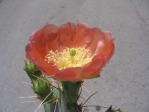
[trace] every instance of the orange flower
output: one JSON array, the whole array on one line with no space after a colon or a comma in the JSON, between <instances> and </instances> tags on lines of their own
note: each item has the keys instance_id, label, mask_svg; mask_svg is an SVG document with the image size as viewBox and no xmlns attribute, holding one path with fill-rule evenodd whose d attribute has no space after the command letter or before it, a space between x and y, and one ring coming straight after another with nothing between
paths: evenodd
<instances>
[{"instance_id":1,"label":"orange flower","mask_svg":"<svg viewBox=\"0 0 149 112\"><path fill-rule=\"evenodd\" d=\"M59 28L53 24L49 24L40 29L31 35L30 39L30 43L26 46L26 57L33 63L43 72L48 76L53 78L59 81L78 81L90 78L97 77L101 71L102 67L107 63L113 54L114 53L114 49L113 36L111 32L102 32L100 29L96 28L91 28L85 24L77 24L71 23L67 23L63 25L62 24Z\"/></svg>"}]
</instances>

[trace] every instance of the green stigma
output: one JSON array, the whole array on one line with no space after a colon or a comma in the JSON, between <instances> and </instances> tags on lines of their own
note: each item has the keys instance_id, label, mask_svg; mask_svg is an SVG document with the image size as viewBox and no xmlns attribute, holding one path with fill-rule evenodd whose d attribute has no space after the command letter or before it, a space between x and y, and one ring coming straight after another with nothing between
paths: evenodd
<instances>
[{"instance_id":1,"label":"green stigma","mask_svg":"<svg viewBox=\"0 0 149 112\"><path fill-rule=\"evenodd\" d=\"M71 51L70 49L70 56L75 56L76 54L76 50L72 49Z\"/></svg>"}]
</instances>

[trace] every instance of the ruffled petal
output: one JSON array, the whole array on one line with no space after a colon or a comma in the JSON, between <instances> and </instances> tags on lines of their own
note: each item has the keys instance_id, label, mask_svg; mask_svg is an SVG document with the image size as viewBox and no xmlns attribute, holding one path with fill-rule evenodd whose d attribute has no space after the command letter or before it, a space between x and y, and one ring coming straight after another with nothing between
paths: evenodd
<instances>
[{"instance_id":1,"label":"ruffled petal","mask_svg":"<svg viewBox=\"0 0 149 112\"><path fill-rule=\"evenodd\" d=\"M84 47L84 48L88 47L93 40L94 40L94 36L91 30L92 29L87 26L88 25L82 24L77 24L76 26L75 35L73 39L73 46L76 47Z\"/></svg>"},{"instance_id":2,"label":"ruffled petal","mask_svg":"<svg viewBox=\"0 0 149 112\"><path fill-rule=\"evenodd\" d=\"M40 60L33 63L43 72L44 72L47 76L52 77L60 70L56 67L58 66L56 66L52 63L50 64L42 60Z\"/></svg>"},{"instance_id":3,"label":"ruffled petal","mask_svg":"<svg viewBox=\"0 0 149 112\"><path fill-rule=\"evenodd\" d=\"M35 50L33 49L31 44L28 44L25 49L26 51L26 57L29 59L35 60L36 59L41 58L40 54Z\"/></svg>"},{"instance_id":4,"label":"ruffled petal","mask_svg":"<svg viewBox=\"0 0 149 112\"><path fill-rule=\"evenodd\" d=\"M83 24L78 24L76 25L72 23L67 23L65 24L61 26L60 26L58 34L58 40L60 44L62 47L63 48L70 48L74 47L72 48L81 47L85 47L89 46L89 45L93 40L94 39L93 34L89 27L87 25Z\"/></svg>"},{"instance_id":5,"label":"ruffled petal","mask_svg":"<svg viewBox=\"0 0 149 112\"><path fill-rule=\"evenodd\" d=\"M69 22L59 27L58 34L58 40L60 45L60 49L67 48L72 48L73 46L73 40L74 36L75 24Z\"/></svg>"},{"instance_id":6,"label":"ruffled petal","mask_svg":"<svg viewBox=\"0 0 149 112\"><path fill-rule=\"evenodd\" d=\"M53 76L55 73L59 71L59 69L57 68L58 67L53 64L55 63L48 63L41 58L37 56L39 55L36 55L34 52L30 51L32 52L27 52L26 55L27 58L38 67L41 71L45 73L49 76Z\"/></svg>"},{"instance_id":7,"label":"ruffled petal","mask_svg":"<svg viewBox=\"0 0 149 112\"><path fill-rule=\"evenodd\" d=\"M53 78L59 81L75 81L77 77L78 74L75 72L70 68L62 70L58 72L57 72Z\"/></svg>"},{"instance_id":8,"label":"ruffled petal","mask_svg":"<svg viewBox=\"0 0 149 112\"><path fill-rule=\"evenodd\" d=\"M96 55L92 60L92 62L91 62L86 65L82 67L82 70L81 75L82 73L81 77L82 75L81 79L86 79L91 78L98 77L100 72L101 72L102 67L104 66L105 62L103 59L103 56L101 55Z\"/></svg>"},{"instance_id":9,"label":"ruffled petal","mask_svg":"<svg viewBox=\"0 0 149 112\"><path fill-rule=\"evenodd\" d=\"M43 27L43 29L46 33L47 31L47 35L45 39L47 40L45 40L46 42L46 46L48 53L50 50L55 51L59 49L59 44L57 36L58 36L58 30L57 26L56 26L52 24L48 24L47 26Z\"/></svg>"},{"instance_id":10,"label":"ruffled petal","mask_svg":"<svg viewBox=\"0 0 149 112\"><path fill-rule=\"evenodd\" d=\"M104 36L102 37L104 37L104 41L100 42L102 41L98 41L98 44L95 52L96 56L98 54L100 54L104 56L104 60L107 62L108 62L110 58L111 58L114 53L114 47L115 49L113 41L114 38L111 32L104 32Z\"/></svg>"},{"instance_id":11,"label":"ruffled petal","mask_svg":"<svg viewBox=\"0 0 149 112\"><path fill-rule=\"evenodd\" d=\"M57 49L57 46L58 44L54 41L56 37L58 36L56 35L57 33L56 32L57 31L57 27L55 25L49 24L43 27L43 28L37 31L31 35L30 40L32 46L32 49L36 50L40 54L41 57L44 58L45 56L49 52L49 50L51 50L51 49L53 50L53 49L55 50L55 49ZM51 41L49 42L49 40ZM53 43L53 41L55 42ZM51 44L52 42L53 44Z\"/></svg>"},{"instance_id":12,"label":"ruffled petal","mask_svg":"<svg viewBox=\"0 0 149 112\"><path fill-rule=\"evenodd\" d=\"M56 32L57 28L55 25L49 24L45 26L41 29L33 33L30 38L30 43L27 45L25 51L26 49L26 57L33 63L42 71L46 73L50 76L54 74L58 71L60 70L55 66L52 65L55 65L51 63L47 63L45 60L45 57L49 51L49 50L53 48L51 47L49 49L48 41L46 41L50 39L51 41L54 40L55 36L53 38L52 34L54 34ZM55 49L57 48L54 48L55 45L57 45L57 44L53 45L54 50ZM51 46L52 46L51 44L50 47Z\"/></svg>"},{"instance_id":13,"label":"ruffled petal","mask_svg":"<svg viewBox=\"0 0 149 112\"><path fill-rule=\"evenodd\" d=\"M88 55L90 56L94 55L97 48L97 46L100 41L101 44L104 40L103 32L99 29L97 28L92 28L91 30L93 34L94 39L93 40L89 46L86 48L90 50L89 51Z\"/></svg>"}]
</instances>

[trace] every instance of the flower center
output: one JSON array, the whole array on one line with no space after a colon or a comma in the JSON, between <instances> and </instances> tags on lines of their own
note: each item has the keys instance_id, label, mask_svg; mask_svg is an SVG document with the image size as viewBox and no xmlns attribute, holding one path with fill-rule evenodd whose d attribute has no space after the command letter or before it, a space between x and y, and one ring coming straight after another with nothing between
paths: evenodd
<instances>
[{"instance_id":1,"label":"flower center","mask_svg":"<svg viewBox=\"0 0 149 112\"><path fill-rule=\"evenodd\" d=\"M64 49L64 50L59 52L59 51L56 50L55 52L51 50L45 57L45 61L49 62L48 63L53 62L57 65L60 70L63 69L73 67L81 67L86 64L90 62L92 59L92 57L86 57L88 52L89 52L88 49L82 48L66 48L68 49Z\"/></svg>"}]
</instances>

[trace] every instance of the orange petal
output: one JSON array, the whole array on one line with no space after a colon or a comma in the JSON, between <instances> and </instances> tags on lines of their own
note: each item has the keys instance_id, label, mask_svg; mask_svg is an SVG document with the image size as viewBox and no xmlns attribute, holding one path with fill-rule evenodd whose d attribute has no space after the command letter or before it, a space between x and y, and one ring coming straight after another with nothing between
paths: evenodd
<instances>
[{"instance_id":1,"label":"orange petal","mask_svg":"<svg viewBox=\"0 0 149 112\"><path fill-rule=\"evenodd\" d=\"M25 49L26 51L26 56L28 59L32 58L30 59L35 60L37 58L41 58L40 54L35 50L34 51L31 44L28 44Z\"/></svg>"},{"instance_id":2,"label":"orange petal","mask_svg":"<svg viewBox=\"0 0 149 112\"><path fill-rule=\"evenodd\" d=\"M97 47L97 48L95 52L95 54L102 54L103 55L106 62L108 62L110 58L111 58L114 53L114 47L115 49L113 41L113 37L112 33L108 33L110 32L106 33L108 32L104 32L104 39L105 39L103 43L102 42L102 46L99 40Z\"/></svg>"},{"instance_id":3,"label":"orange petal","mask_svg":"<svg viewBox=\"0 0 149 112\"><path fill-rule=\"evenodd\" d=\"M73 39L74 48L75 47L86 47L84 48L88 47L93 40L94 38L93 34L91 30L92 29L87 26L88 25L82 24L77 24L76 26L75 35Z\"/></svg>"},{"instance_id":4,"label":"orange petal","mask_svg":"<svg viewBox=\"0 0 149 112\"><path fill-rule=\"evenodd\" d=\"M29 43L26 47L26 57L33 63L42 71L46 73L51 76L52 75L53 75L58 71L60 70L55 66L52 66L55 64L51 63L47 63L45 60L45 55L46 55L48 51L47 50L47 39L49 38L51 38L47 35L53 33L52 31L55 31L54 27L55 28L53 25L48 25L44 27L33 34L30 39L31 43ZM51 31L49 31L50 29Z\"/></svg>"},{"instance_id":5,"label":"orange petal","mask_svg":"<svg viewBox=\"0 0 149 112\"><path fill-rule=\"evenodd\" d=\"M101 70L105 63L103 59L103 56L99 55L96 55L92 60L93 61L87 64L88 65L83 66L81 74L82 74L81 80L82 79L86 79L96 77L100 75L98 74L102 71Z\"/></svg>"},{"instance_id":6,"label":"orange petal","mask_svg":"<svg viewBox=\"0 0 149 112\"><path fill-rule=\"evenodd\" d=\"M77 76L77 74L70 68L62 70L58 72L57 72L53 78L59 81L75 81Z\"/></svg>"},{"instance_id":7,"label":"orange petal","mask_svg":"<svg viewBox=\"0 0 149 112\"><path fill-rule=\"evenodd\" d=\"M30 37L30 41L32 46L32 49L34 49L40 54L43 59L48 52L49 52L49 47L47 42L48 42L47 39L48 41L50 37L51 41L53 39L53 35L52 34L56 31L57 27L54 25L50 24L45 26L44 27L36 32ZM55 49L55 47L57 44L52 45L54 46L50 45L51 46L53 46L51 47L50 48L54 47L53 48Z\"/></svg>"},{"instance_id":8,"label":"orange petal","mask_svg":"<svg viewBox=\"0 0 149 112\"><path fill-rule=\"evenodd\" d=\"M73 41L75 26L75 24L69 22L59 27L58 34L58 40L61 47L68 48L66 47L70 48L73 47Z\"/></svg>"},{"instance_id":9,"label":"orange petal","mask_svg":"<svg viewBox=\"0 0 149 112\"><path fill-rule=\"evenodd\" d=\"M33 63L43 72L49 75L49 76L53 76L55 73L59 71L59 70L56 66L52 66L55 64L51 63L48 63L38 55L35 51L31 50L30 46L28 44L26 47L26 57Z\"/></svg>"},{"instance_id":10,"label":"orange petal","mask_svg":"<svg viewBox=\"0 0 149 112\"><path fill-rule=\"evenodd\" d=\"M39 61L34 61L34 64L43 72L47 74L47 76L51 76L50 77L55 75L59 70L56 65L55 67L52 62L51 64L39 59L37 60Z\"/></svg>"},{"instance_id":11,"label":"orange petal","mask_svg":"<svg viewBox=\"0 0 149 112\"><path fill-rule=\"evenodd\" d=\"M49 24L44 27L43 28L44 32L47 32L47 35L45 39L46 43L46 48L49 53L50 50L54 51L59 49L59 42L57 40L57 36L58 30L57 26L56 26L52 24Z\"/></svg>"},{"instance_id":12,"label":"orange petal","mask_svg":"<svg viewBox=\"0 0 149 112\"><path fill-rule=\"evenodd\" d=\"M102 43L104 42L104 39L105 37L103 33L100 29L96 28L92 28L92 31L94 39L91 43L87 48L88 50L89 48L89 52L90 54L88 55L93 55L95 52L97 48L97 46L99 42ZM100 46L99 47L100 49Z\"/></svg>"},{"instance_id":13,"label":"orange petal","mask_svg":"<svg viewBox=\"0 0 149 112\"><path fill-rule=\"evenodd\" d=\"M59 44L65 48L68 47L70 48L75 47L87 47L91 42L94 39L93 36L91 29L92 28L90 28L84 24L78 24L76 25L72 23L67 23L65 24L61 26L60 26L58 34L58 39L59 37L58 41L61 43Z\"/></svg>"}]
</instances>

